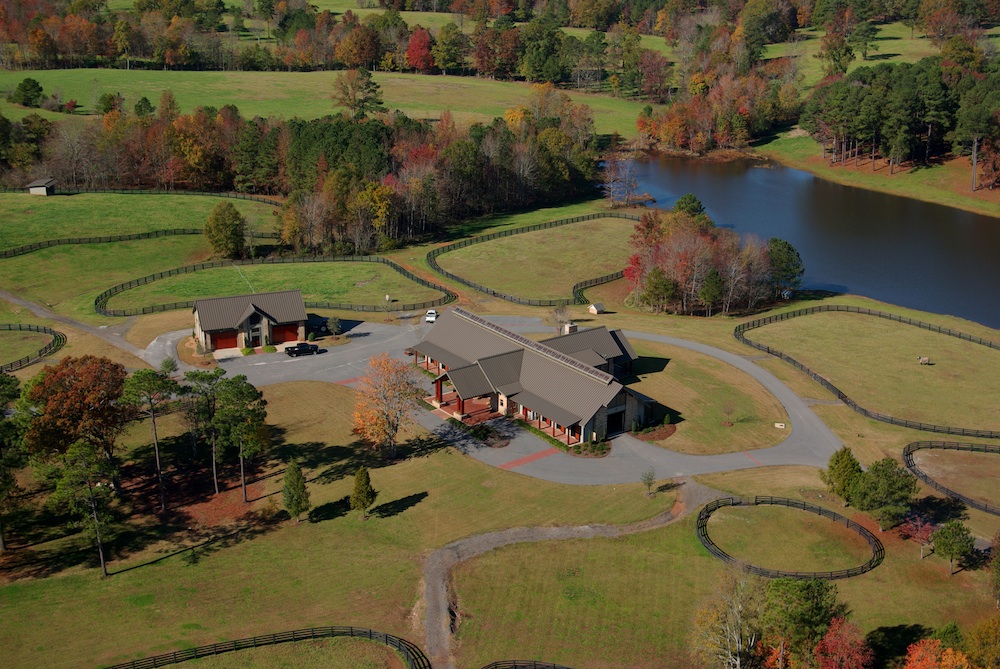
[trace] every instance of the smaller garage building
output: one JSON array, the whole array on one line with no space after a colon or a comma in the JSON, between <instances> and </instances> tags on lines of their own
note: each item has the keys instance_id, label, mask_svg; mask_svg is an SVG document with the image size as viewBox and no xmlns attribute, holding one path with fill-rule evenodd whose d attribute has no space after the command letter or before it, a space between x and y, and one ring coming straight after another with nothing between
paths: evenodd
<instances>
[{"instance_id":1,"label":"smaller garage building","mask_svg":"<svg viewBox=\"0 0 1000 669\"><path fill-rule=\"evenodd\" d=\"M193 309L195 323L194 331L197 341L207 351L226 348L244 348L304 340L306 335L305 328L307 317L303 300L299 290L285 291L196 300Z\"/></svg>"}]
</instances>

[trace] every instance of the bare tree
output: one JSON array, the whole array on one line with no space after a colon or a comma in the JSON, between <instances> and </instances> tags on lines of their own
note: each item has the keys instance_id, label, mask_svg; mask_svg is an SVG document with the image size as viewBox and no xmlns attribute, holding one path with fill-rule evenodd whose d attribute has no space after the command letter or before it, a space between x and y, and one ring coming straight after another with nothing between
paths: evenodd
<instances>
[{"instance_id":1,"label":"bare tree","mask_svg":"<svg viewBox=\"0 0 1000 669\"><path fill-rule=\"evenodd\" d=\"M763 620L767 593L766 580L738 567L730 567L723 573L715 593L697 612L693 631L695 651L707 665L713 665L721 669L759 669L764 663L758 648L764 628Z\"/></svg>"}]
</instances>

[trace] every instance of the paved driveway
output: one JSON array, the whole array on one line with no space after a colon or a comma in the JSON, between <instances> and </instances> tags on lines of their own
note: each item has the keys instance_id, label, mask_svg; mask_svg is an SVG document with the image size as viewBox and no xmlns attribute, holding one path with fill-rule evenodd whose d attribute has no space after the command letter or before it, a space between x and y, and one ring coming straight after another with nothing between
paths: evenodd
<instances>
[{"instance_id":1,"label":"paved driveway","mask_svg":"<svg viewBox=\"0 0 1000 669\"><path fill-rule=\"evenodd\" d=\"M342 382L366 375L369 357L385 352L394 357L403 358L405 350L420 341L430 325L391 325L367 322L353 322L343 321L342 325L346 328L345 336L352 340L349 344L331 347L326 352L316 355L293 358L282 353L262 354L221 360L220 365L232 376L243 373L252 384L259 387L288 381L311 380L331 382Z\"/></svg>"}]
</instances>

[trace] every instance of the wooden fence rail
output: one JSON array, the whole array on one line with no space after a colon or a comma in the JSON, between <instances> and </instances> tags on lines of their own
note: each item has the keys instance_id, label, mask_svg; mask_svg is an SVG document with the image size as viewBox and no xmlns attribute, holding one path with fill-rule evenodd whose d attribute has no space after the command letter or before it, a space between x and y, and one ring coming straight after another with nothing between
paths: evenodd
<instances>
[{"instance_id":1,"label":"wooden fence rail","mask_svg":"<svg viewBox=\"0 0 1000 669\"><path fill-rule=\"evenodd\" d=\"M66 342L66 334L44 326L40 326L29 324L0 324L0 331L26 331L50 335L52 340L35 353L17 360L0 365L0 371L5 373L17 370L27 366L46 356L58 351Z\"/></svg>"},{"instance_id":2,"label":"wooden fence rail","mask_svg":"<svg viewBox=\"0 0 1000 669\"><path fill-rule=\"evenodd\" d=\"M734 329L734 337L742 343L779 358L808 375L852 409L865 417L882 422L914 429L932 432L979 438L1000 438L1000 431L938 425L898 418L863 407L826 379L808 367L781 351L753 341L745 336L745 332L773 323L816 313L829 312L843 312L870 315L954 337L1000 351L1000 344L966 333L885 312L859 307L840 305L822 305L783 313L763 319L759 319L740 324Z\"/></svg>"},{"instance_id":3,"label":"wooden fence rail","mask_svg":"<svg viewBox=\"0 0 1000 669\"><path fill-rule=\"evenodd\" d=\"M993 515L1000 516L1000 507L974 499L948 488L934 480L919 468L914 461L913 454L919 450L948 450L1000 454L1000 445L937 441L916 441L908 444L904 449L903 455L904 463L909 470L922 481L947 496L960 501L968 507L977 509Z\"/></svg>"}]
</instances>

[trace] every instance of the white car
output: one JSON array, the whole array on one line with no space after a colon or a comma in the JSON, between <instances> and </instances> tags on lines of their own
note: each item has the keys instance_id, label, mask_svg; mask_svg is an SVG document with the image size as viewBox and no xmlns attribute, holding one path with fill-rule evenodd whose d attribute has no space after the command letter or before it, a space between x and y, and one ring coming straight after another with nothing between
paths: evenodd
<instances>
[{"instance_id":1,"label":"white car","mask_svg":"<svg viewBox=\"0 0 1000 669\"><path fill-rule=\"evenodd\" d=\"M435 323L437 319L439 314L436 310L431 309L426 312L425 317L425 323Z\"/></svg>"}]
</instances>

